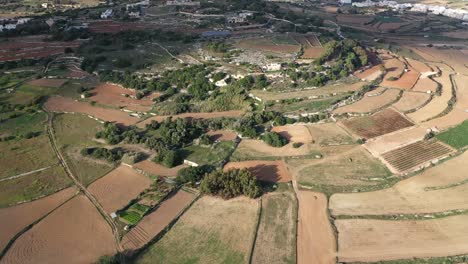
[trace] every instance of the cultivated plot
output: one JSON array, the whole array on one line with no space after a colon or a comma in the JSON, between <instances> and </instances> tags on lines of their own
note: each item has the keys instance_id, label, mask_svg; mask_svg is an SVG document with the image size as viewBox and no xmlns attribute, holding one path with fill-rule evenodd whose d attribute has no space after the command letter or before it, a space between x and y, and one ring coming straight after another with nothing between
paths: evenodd
<instances>
[{"instance_id":1,"label":"cultivated plot","mask_svg":"<svg viewBox=\"0 0 468 264\"><path fill-rule=\"evenodd\" d=\"M273 182L287 182L292 181L286 167L283 161L243 161L241 162L230 162L225 165L224 168L225 171L231 169L247 169L255 176L260 180L264 181Z\"/></svg>"},{"instance_id":2,"label":"cultivated plot","mask_svg":"<svg viewBox=\"0 0 468 264\"><path fill-rule=\"evenodd\" d=\"M401 91L396 89L387 89L381 93L376 93L376 91L367 92L362 99L358 101L351 104L340 107L334 110L333 113L337 114L354 113L369 113L377 111L390 104L398 100L401 93Z\"/></svg>"}]
</instances>

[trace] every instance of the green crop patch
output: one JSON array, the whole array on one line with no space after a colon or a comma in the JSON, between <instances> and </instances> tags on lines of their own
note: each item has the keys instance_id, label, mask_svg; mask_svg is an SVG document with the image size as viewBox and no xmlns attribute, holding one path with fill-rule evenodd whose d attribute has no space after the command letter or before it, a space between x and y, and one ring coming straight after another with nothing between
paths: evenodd
<instances>
[{"instance_id":1,"label":"green crop patch","mask_svg":"<svg viewBox=\"0 0 468 264\"><path fill-rule=\"evenodd\" d=\"M441 133L436 136L436 138L445 143L455 148L460 149L466 147L468 144L468 121L466 121L461 124L453 128Z\"/></svg>"}]
</instances>

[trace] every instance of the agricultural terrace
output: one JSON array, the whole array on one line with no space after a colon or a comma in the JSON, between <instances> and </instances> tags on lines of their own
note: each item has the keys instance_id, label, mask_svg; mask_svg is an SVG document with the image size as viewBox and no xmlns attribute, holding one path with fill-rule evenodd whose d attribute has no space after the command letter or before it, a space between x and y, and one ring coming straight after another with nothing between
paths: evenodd
<instances>
[{"instance_id":1,"label":"agricultural terrace","mask_svg":"<svg viewBox=\"0 0 468 264\"><path fill-rule=\"evenodd\" d=\"M466 173L468 166L466 160L468 157L468 152L459 155L438 165L419 172L417 175L399 182L390 188L366 193L335 194L331 197L329 206L331 214L335 216L342 215L395 215L406 214L410 215L419 214L426 214L448 212L463 209L468 209L467 183L468 177Z\"/></svg>"},{"instance_id":2,"label":"agricultural terrace","mask_svg":"<svg viewBox=\"0 0 468 264\"><path fill-rule=\"evenodd\" d=\"M334 110L333 113L337 114L352 113L369 113L377 111L397 101L401 95L401 91L396 89L384 89L380 88L377 90L371 91L365 94L362 99L358 101L351 104L340 107Z\"/></svg>"},{"instance_id":3,"label":"agricultural terrace","mask_svg":"<svg viewBox=\"0 0 468 264\"><path fill-rule=\"evenodd\" d=\"M294 39L290 38L283 38L279 39L274 37L270 38L260 37L253 37L255 38L244 39L235 44L236 46L240 48L254 50L263 52L268 53L268 52L273 53L278 53L282 54L287 53L294 53L300 51L300 46Z\"/></svg>"},{"instance_id":4,"label":"agricultural terrace","mask_svg":"<svg viewBox=\"0 0 468 264\"><path fill-rule=\"evenodd\" d=\"M32 223L43 217L69 199L76 193L76 189L72 187L68 188L48 196L31 202L25 203L10 207L0 209L0 224L3 230L0 235L0 251L2 251L10 240L18 233Z\"/></svg>"},{"instance_id":5,"label":"agricultural terrace","mask_svg":"<svg viewBox=\"0 0 468 264\"><path fill-rule=\"evenodd\" d=\"M438 83L435 82L432 78L421 76L411 91L429 93L436 93L438 89Z\"/></svg>"},{"instance_id":6,"label":"agricultural terrace","mask_svg":"<svg viewBox=\"0 0 468 264\"><path fill-rule=\"evenodd\" d=\"M53 120L53 126L57 143L65 160L75 176L82 183L87 185L106 174L113 169L114 165L107 162L82 156L80 152L83 149L88 147L101 146L101 143L94 140L96 133L104 128L101 123L84 115L78 114L57 114Z\"/></svg>"},{"instance_id":7,"label":"agricultural terrace","mask_svg":"<svg viewBox=\"0 0 468 264\"><path fill-rule=\"evenodd\" d=\"M17 263L65 263L71 261L78 263L94 263L100 256L107 255L112 255L116 253L114 237L110 228L96 209L88 199L84 195L79 195L61 206L17 239L6 253L2 259L2 263L12 264Z\"/></svg>"},{"instance_id":8,"label":"agricultural terrace","mask_svg":"<svg viewBox=\"0 0 468 264\"><path fill-rule=\"evenodd\" d=\"M153 120L159 122L165 121L168 117L172 117L173 119L174 120L178 118L197 119L209 119L213 118L230 117L240 117L245 113L242 111L237 110L233 110L231 111L212 112L202 113L195 113L197 112L189 113L185 113L174 115L160 116L156 116L149 118L137 123L136 125L141 128L143 128L148 124L150 124Z\"/></svg>"},{"instance_id":9,"label":"agricultural terrace","mask_svg":"<svg viewBox=\"0 0 468 264\"><path fill-rule=\"evenodd\" d=\"M112 84L101 84L91 91L92 96L88 100L94 101L99 104L111 106L119 108L124 108L133 111L146 112L152 109L153 102L150 97L145 97L141 99L136 99L136 91L132 89L125 89L120 86Z\"/></svg>"},{"instance_id":10,"label":"agricultural terrace","mask_svg":"<svg viewBox=\"0 0 468 264\"><path fill-rule=\"evenodd\" d=\"M329 123L313 124L306 125L307 129L308 129L313 142L321 146L327 146L348 145L353 144L355 141L351 135L337 124L333 122Z\"/></svg>"},{"instance_id":11,"label":"agricultural terrace","mask_svg":"<svg viewBox=\"0 0 468 264\"><path fill-rule=\"evenodd\" d=\"M401 112L405 112L414 111L422 107L429 102L432 98L430 94L426 93L412 92L408 91L404 91L402 96L399 101L392 105L397 110Z\"/></svg>"},{"instance_id":12,"label":"agricultural terrace","mask_svg":"<svg viewBox=\"0 0 468 264\"><path fill-rule=\"evenodd\" d=\"M386 73L384 77L384 81L389 80L394 78L398 79L404 74L406 66L404 62L396 58L390 58L392 59L388 59L384 60L384 66L386 70Z\"/></svg>"},{"instance_id":13,"label":"agricultural terrace","mask_svg":"<svg viewBox=\"0 0 468 264\"><path fill-rule=\"evenodd\" d=\"M309 130L307 126L303 125L286 125L284 126L277 126L273 127L271 131L275 132L288 139L288 141L292 142L303 143L311 143L313 139L312 138Z\"/></svg>"},{"instance_id":14,"label":"agricultural terrace","mask_svg":"<svg viewBox=\"0 0 468 264\"><path fill-rule=\"evenodd\" d=\"M459 215L436 219L415 221L415 220L396 221L392 220L374 220L362 219L336 220L335 223L339 233L338 242L339 247L338 256L338 261L343 262L371 262L389 260L438 257L456 255L460 255L468 253L468 215Z\"/></svg>"},{"instance_id":15,"label":"agricultural terrace","mask_svg":"<svg viewBox=\"0 0 468 264\"><path fill-rule=\"evenodd\" d=\"M354 83L339 83L328 85L318 88L306 88L298 90L289 90L282 92L277 92L265 90L255 90L251 91L252 94L260 98L265 101L272 101L289 99L296 98L303 98L327 96L334 94L338 94L359 91L366 82L356 82Z\"/></svg>"},{"instance_id":16,"label":"agricultural terrace","mask_svg":"<svg viewBox=\"0 0 468 264\"><path fill-rule=\"evenodd\" d=\"M297 263L320 263L329 264L336 263L336 242L335 237L329 218L327 208L327 198L325 194L302 190L298 192L298 201L299 205L298 220L297 247Z\"/></svg>"},{"instance_id":17,"label":"agricultural terrace","mask_svg":"<svg viewBox=\"0 0 468 264\"><path fill-rule=\"evenodd\" d=\"M366 149L376 156L382 153L387 152L391 150L423 140L427 132L426 128L414 126L409 128L400 130L395 132L384 135L366 142L364 145Z\"/></svg>"},{"instance_id":18,"label":"agricultural terrace","mask_svg":"<svg viewBox=\"0 0 468 264\"><path fill-rule=\"evenodd\" d=\"M210 263L248 263L256 229L259 206L259 201L243 197L226 200L209 196L204 196L195 202L191 207L168 232L164 237L153 245L149 247L137 258L136 263L154 263L156 260L162 263L185 263L189 262Z\"/></svg>"},{"instance_id":19,"label":"agricultural terrace","mask_svg":"<svg viewBox=\"0 0 468 264\"><path fill-rule=\"evenodd\" d=\"M292 181L290 177L285 164L283 161L243 161L241 162L231 162L227 163L224 167L224 171L232 169L246 169L249 171L261 181L276 182L287 182Z\"/></svg>"},{"instance_id":20,"label":"agricultural terrace","mask_svg":"<svg viewBox=\"0 0 468 264\"><path fill-rule=\"evenodd\" d=\"M161 203L157 208L157 209L147 215L122 238L122 245L125 250L131 251L142 247L148 243L168 226L195 198L194 194L187 192L183 190L179 190L178 192L172 195Z\"/></svg>"},{"instance_id":21,"label":"agricultural terrace","mask_svg":"<svg viewBox=\"0 0 468 264\"><path fill-rule=\"evenodd\" d=\"M152 182L149 178L140 174L128 166L122 165L103 177L92 183L88 188L90 192L99 202L108 213L112 213L122 208L135 198L144 190L150 186Z\"/></svg>"},{"instance_id":22,"label":"agricultural terrace","mask_svg":"<svg viewBox=\"0 0 468 264\"><path fill-rule=\"evenodd\" d=\"M412 68L406 68L404 72L397 80L385 79L379 84L384 87L395 88L399 89L408 90L412 89L418 80L420 75L420 73L414 69Z\"/></svg>"},{"instance_id":23,"label":"agricultural terrace","mask_svg":"<svg viewBox=\"0 0 468 264\"><path fill-rule=\"evenodd\" d=\"M413 113L408 114L408 117L412 120L417 123L423 122L429 119L436 117L441 114L447 109L449 102L453 96L452 91L452 84L450 78L450 72L448 68L442 68L441 76L437 77L434 77L434 80L441 84L442 89L441 90L441 96L434 96L430 102L420 109Z\"/></svg>"},{"instance_id":24,"label":"agricultural terrace","mask_svg":"<svg viewBox=\"0 0 468 264\"><path fill-rule=\"evenodd\" d=\"M465 65L468 59L468 55L467 53L457 49L445 49L441 48L421 47L411 47L415 52L426 60L431 61L443 62L444 64L449 65L457 72L461 74L468 74L468 69Z\"/></svg>"},{"instance_id":25,"label":"agricultural terrace","mask_svg":"<svg viewBox=\"0 0 468 264\"><path fill-rule=\"evenodd\" d=\"M315 155L320 153L317 147L311 144L303 144L298 148L294 148L293 144L292 142L282 147L277 148L269 145L261 140L247 139L243 139L239 144L231 157L231 160L238 161L250 160L269 159L277 159L282 157L299 156Z\"/></svg>"},{"instance_id":26,"label":"agricultural terrace","mask_svg":"<svg viewBox=\"0 0 468 264\"><path fill-rule=\"evenodd\" d=\"M352 132L360 137L368 139L380 136L389 133L397 131L401 129L409 127L413 125L409 120L396 111L392 109L386 109L370 116L358 117L347 120L341 121L344 126Z\"/></svg>"},{"instance_id":27,"label":"agricultural terrace","mask_svg":"<svg viewBox=\"0 0 468 264\"><path fill-rule=\"evenodd\" d=\"M390 165L394 172L406 172L412 169L418 169L422 167L428 166L428 162L436 161L443 158L448 156L449 154L453 152L453 149L444 144L434 140L425 140L413 143L394 150L389 151L381 154L386 163Z\"/></svg>"},{"instance_id":28,"label":"agricultural terrace","mask_svg":"<svg viewBox=\"0 0 468 264\"><path fill-rule=\"evenodd\" d=\"M47 79L41 78L43 79L38 79L30 81L27 84L34 86L47 87L55 88L59 88L63 86L68 80L64 79Z\"/></svg>"},{"instance_id":29,"label":"agricultural terrace","mask_svg":"<svg viewBox=\"0 0 468 264\"><path fill-rule=\"evenodd\" d=\"M131 116L126 112L114 109L104 108L93 106L89 103L84 102L76 101L72 99L63 97L52 97L46 102L45 107L48 111L55 112L78 113L85 114L104 121L112 122L116 122L125 125L130 125L135 124L138 120L138 118Z\"/></svg>"},{"instance_id":30,"label":"agricultural terrace","mask_svg":"<svg viewBox=\"0 0 468 264\"><path fill-rule=\"evenodd\" d=\"M296 263L296 231L297 203L294 194L290 192L281 192L279 193L270 193L263 196L261 200L262 208L260 220L254 247L252 259L252 263Z\"/></svg>"},{"instance_id":31,"label":"agricultural terrace","mask_svg":"<svg viewBox=\"0 0 468 264\"><path fill-rule=\"evenodd\" d=\"M326 157L322 159L291 159L287 160L287 164L290 171L296 177L299 184L329 194L336 192L347 192L371 189L386 183L391 175L390 171L378 160L371 155L361 146L357 146L342 153L330 157Z\"/></svg>"},{"instance_id":32,"label":"agricultural terrace","mask_svg":"<svg viewBox=\"0 0 468 264\"><path fill-rule=\"evenodd\" d=\"M381 64L379 64L371 67L360 72L355 73L354 75L360 79L364 81L373 81L377 79L382 75Z\"/></svg>"},{"instance_id":33,"label":"agricultural terrace","mask_svg":"<svg viewBox=\"0 0 468 264\"><path fill-rule=\"evenodd\" d=\"M305 35L298 35L294 36L294 39L301 45L303 52L301 56L302 59L314 59L320 57L324 50L325 50L319 40L315 34L309 34Z\"/></svg>"}]
</instances>

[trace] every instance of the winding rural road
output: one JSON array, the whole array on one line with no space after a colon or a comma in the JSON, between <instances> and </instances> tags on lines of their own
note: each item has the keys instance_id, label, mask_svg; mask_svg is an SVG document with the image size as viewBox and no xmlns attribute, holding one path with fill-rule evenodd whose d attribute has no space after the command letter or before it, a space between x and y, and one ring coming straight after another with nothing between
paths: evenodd
<instances>
[{"instance_id":1,"label":"winding rural road","mask_svg":"<svg viewBox=\"0 0 468 264\"><path fill-rule=\"evenodd\" d=\"M111 227L113 232L118 252L123 252L123 248L120 242L120 233L118 228L113 219L110 217L97 200L87 189L83 184L79 182L73 174L65 160L62 155L57 145L55 135L53 128L53 120L54 114L49 112L44 109L47 114L47 133L49 137L52 147L56 155L68 176L71 178L74 183L80 190L92 203L108 223Z\"/></svg>"}]
</instances>

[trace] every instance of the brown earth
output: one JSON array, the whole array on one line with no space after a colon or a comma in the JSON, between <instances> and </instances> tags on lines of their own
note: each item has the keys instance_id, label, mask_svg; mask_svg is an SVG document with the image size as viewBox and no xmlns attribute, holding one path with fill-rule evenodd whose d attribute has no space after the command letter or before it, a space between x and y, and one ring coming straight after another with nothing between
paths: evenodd
<instances>
[{"instance_id":1,"label":"brown earth","mask_svg":"<svg viewBox=\"0 0 468 264\"><path fill-rule=\"evenodd\" d=\"M103 108L93 106L88 103L76 101L72 99L63 97L50 97L46 103L45 106L48 111L59 112L73 112L86 114L105 121L114 122L120 123L124 125L130 125L135 124L139 119L131 116L125 112L113 109Z\"/></svg>"},{"instance_id":2,"label":"brown earth","mask_svg":"<svg viewBox=\"0 0 468 264\"><path fill-rule=\"evenodd\" d=\"M135 198L144 190L150 186L152 182L149 178L138 173L130 167L123 165L121 165L106 175L96 181L89 186L88 189L108 213L112 213L122 208Z\"/></svg>"},{"instance_id":3,"label":"brown earth","mask_svg":"<svg viewBox=\"0 0 468 264\"><path fill-rule=\"evenodd\" d=\"M335 239L331 225L329 221L327 209L327 199L324 194L307 191L299 191L298 196L299 209L298 216L297 258L297 264L305 264L314 263L321 264L336 263L336 250Z\"/></svg>"},{"instance_id":4,"label":"brown earth","mask_svg":"<svg viewBox=\"0 0 468 264\"><path fill-rule=\"evenodd\" d=\"M239 41L237 45L242 48L263 51L281 53L292 53L296 52L300 49L300 45L280 44L276 44L269 40L267 39L256 38L252 39Z\"/></svg>"},{"instance_id":5,"label":"brown earth","mask_svg":"<svg viewBox=\"0 0 468 264\"><path fill-rule=\"evenodd\" d=\"M131 251L139 248L145 245L150 241L158 234L167 227L174 218L182 212L184 208L188 206L196 196L194 194L181 190L180 190L159 205L156 210L147 215L122 238L122 245L125 250Z\"/></svg>"},{"instance_id":6,"label":"brown earth","mask_svg":"<svg viewBox=\"0 0 468 264\"><path fill-rule=\"evenodd\" d=\"M468 209L468 175L466 172L468 169L468 151L461 155L444 162L435 167L431 167L410 178L401 181L389 188L371 192L339 194L335 194L331 196L329 206L331 215L371 215L428 214L463 209Z\"/></svg>"},{"instance_id":7,"label":"brown earth","mask_svg":"<svg viewBox=\"0 0 468 264\"><path fill-rule=\"evenodd\" d=\"M2 263L8 264L19 263L25 264L30 263L58 263L95 263L102 255L112 255L116 253L115 241L111 229L90 201L84 195L79 195L66 203L33 227L19 238L15 242L2 259Z\"/></svg>"},{"instance_id":8,"label":"brown earth","mask_svg":"<svg viewBox=\"0 0 468 264\"><path fill-rule=\"evenodd\" d=\"M320 124L311 124L306 126L310 134L313 141L317 144L321 146L346 145L349 144L353 144L355 140L353 139L351 135L342 128L336 123L322 123Z\"/></svg>"},{"instance_id":9,"label":"brown earth","mask_svg":"<svg viewBox=\"0 0 468 264\"><path fill-rule=\"evenodd\" d=\"M236 140L237 136L237 133L232 131L222 130L214 130L216 131L211 131L207 132L207 134L213 142L214 141L232 141Z\"/></svg>"},{"instance_id":10,"label":"brown earth","mask_svg":"<svg viewBox=\"0 0 468 264\"><path fill-rule=\"evenodd\" d=\"M133 165L134 167L143 171L149 174L157 176L169 177L173 177L177 176L177 172L181 169L189 166L184 164L170 168L168 168L164 166L151 161L147 159L137 163Z\"/></svg>"},{"instance_id":11,"label":"brown earth","mask_svg":"<svg viewBox=\"0 0 468 264\"><path fill-rule=\"evenodd\" d=\"M302 54L301 58L306 59L314 59L320 57L324 50L324 48L319 46L320 47L308 47L303 50L303 54Z\"/></svg>"},{"instance_id":12,"label":"brown earth","mask_svg":"<svg viewBox=\"0 0 468 264\"><path fill-rule=\"evenodd\" d=\"M378 78L382 73L381 68L381 64L373 66L372 67L361 72L355 73L354 75L360 79L363 80L368 81L372 81Z\"/></svg>"},{"instance_id":13,"label":"brown earth","mask_svg":"<svg viewBox=\"0 0 468 264\"><path fill-rule=\"evenodd\" d=\"M405 67L405 63L396 58L392 58L390 59L384 60L384 65L386 69L387 72L385 76L384 75L384 80L386 80L389 78L394 77L399 78L404 72Z\"/></svg>"},{"instance_id":14,"label":"brown earth","mask_svg":"<svg viewBox=\"0 0 468 264\"><path fill-rule=\"evenodd\" d=\"M389 151L381 154L382 158L389 164L390 164L394 171L403 172L408 171L414 168L427 165L428 162L439 159L448 155L454 150L449 147L437 141L432 141L425 140L413 143L394 150Z\"/></svg>"},{"instance_id":15,"label":"brown earth","mask_svg":"<svg viewBox=\"0 0 468 264\"><path fill-rule=\"evenodd\" d=\"M416 60L409 58L405 58L409 65L417 71L421 73L429 72L433 72L433 69L426 64L426 63Z\"/></svg>"},{"instance_id":16,"label":"brown earth","mask_svg":"<svg viewBox=\"0 0 468 264\"><path fill-rule=\"evenodd\" d=\"M337 114L352 113L369 113L380 109L393 102L399 97L400 91L395 89L387 89L381 95L371 96L376 93L373 91L366 93L362 99L358 101L351 104L340 107L332 111Z\"/></svg>"},{"instance_id":17,"label":"brown earth","mask_svg":"<svg viewBox=\"0 0 468 264\"><path fill-rule=\"evenodd\" d=\"M339 244L338 260L341 262L372 262L388 260L439 257L455 255L460 255L468 253L468 215L461 215L437 219L416 221L414 220L398 221L390 220L374 220L362 219L339 220L335 221L339 234L338 244Z\"/></svg>"},{"instance_id":18,"label":"brown earth","mask_svg":"<svg viewBox=\"0 0 468 264\"><path fill-rule=\"evenodd\" d=\"M342 124L354 133L359 136L367 139L383 135L389 133L394 132L401 129L412 126L413 124L399 113L392 109L388 108L384 110L369 116L353 118L351 119L342 121Z\"/></svg>"},{"instance_id":19,"label":"brown earth","mask_svg":"<svg viewBox=\"0 0 468 264\"><path fill-rule=\"evenodd\" d=\"M416 83L412 89L413 91L424 92L430 91L430 92L434 93L436 92L438 87L437 83L432 80L431 78L425 77L421 77Z\"/></svg>"},{"instance_id":20,"label":"brown earth","mask_svg":"<svg viewBox=\"0 0 468 264\"><path fill-rule=\"evenodd\" d=\"M374 17L372 16L359 15L351 14L340 14L336 17L339 22L355 24L364 24L373 21Z\"/></svg>"},{"instance_id":21,"label":"brown earth","mask_svg":"<svg viewBox=\"0 0 468 264\"><path fill-rule=\"evenodd\" d=\"M239 144L234 153L237 154L241 154L249 156L249 159L259 159L263 157L276 157L299 156L308 155L315 151L314 147L310 144L304 144L298 148L294 148L292 142L282 147L274 147L267 144L263 140L249 139L243 139Z\"/></svg>"},{"instance_id":22,"label":"brown earth","mask_svg":"<svg viewBox=\"0 0 468 264\"><path fill-rule=\"evenodd\" d=\"M273 127L272 131L278 133L289 140L293 142L308 143L312 142L312 138L307 126L303 125L287 125L283 126L279 126Z\"/></svg>"},{"instance_id":23,"label":"brown earth","mask_svg":"<svg viewBox=\"0 0 468 264\"><path fill-rule=\"evenodd\" d=\"M145 120L138 123L137 124L138 127L142 128L146 126L146 124L150 124L152 120L159 122L165 121L168 117L172 117L174 119L178 118L197 119L208 119L212 118L233 117L239 117L243 115L245 113L242 111L237 110L233 110L231 111L216 112L198 113L185 113L176 115L166 116L156 116L146 119Z\"/></svg>"},{"instance_id":24,"label":"brown earth","mask_svg":"<svg viewBox=\"0 0 468 264\"><path fill-rule=\"evenodd\" d=\"M284 161L243 161L241 162L231 162L227 163L224 167L224 171L232 169L247 169L255 176L260 180L264 181L275 182L287 182L292 181L286 167Z\"/></svg>"},{"instance_id":25,"label":"brown earth","mask_svg":"<svg viewBox=\"0 0 468 264\"><path fill-rule=\"evenodd\" d=\"M121 87L117 85L111 84L101 84L92 91L92 95L89 99L96 102L100 104L113 106L121 108L126 108L130 110L146 112L152 109L153 101L146 97L140 100L135 98L136 94L136 90L126 89Z\"/></svg>"},{"instance_id":26,"label":"brown earth","mask_svg":"<svg viewBox=\"0 0 468 264\"><path fill-rule=\"evenodd\" d=\"M407 91L405 91L399 101L394 104L393 107L399 111L402 112L406 112L408 111L417 109L421 107L425 104L431 99L431 95L426 93L419 93Z\"/></svg>"},{"instance_id":27,"label":"brown earth","mask_svg":"<svg viewBox=\"0 0 468 264\"><path fill-rule=\"evenodd\" d=\"M433 61L443 63L452 67L457 72L463 74L468 75L468 67L465 66L468 60L468 54L458 49L440 49L433 47L434 48L426 47L413 47L412 49L419 55L425 59L429 61Z\"/></svg>"},{"instance_id":28,"label":"brown earth","mask_svg":"<svg viewBox=\"0 0 468 264\"><path fill-rule=\"evenodd\" d=\"M418 80L420 75L420 73L412 68L410 67L409 67L398 80L392 81L391 81L386 78L382 81L380 85L384 87L396 88L401 89L408 90L412 89Z\"/></svg>"},{"instance_id":29,"label":"brown earth","mask_svg":"<svg viewBox=\"0 0 468 264\"><path fill-rule=\"evenodd\" d=\"M426 129L422 127L409 127L411 128L404 129L391 133L386 134L377 138L370 140L364 144L367 150L373 154L378 155L384 152L398 148L402 146L410 144L423 139L426 133Z\"/></svg>"},{"instance_id":30,"label":"brown earth","mask_svg":"<svg viewBox=\"0 0 468 264\"><path fill-rule=\"evenodd\" d=\"M75 194L76 188L70 187L49 196L30 202L6 208L0 208L0 225L2 228L2 232L0 232L0 252L5 247L10 239L24 228L53 210Z\"/></svg>"},{"instance_id":31,"label":"brown earth","mask_svg":"<svg viewBox=\"0 0 468 264\"><path fill-rule=\"evenodd\" d=\"M68 81L69 80L63 79L49 79L41 78L43 79L39 79L33 80L27 83L27 84L35 86L48 87L58 88L60 87Z\"/></svg>"}]
</instances>

